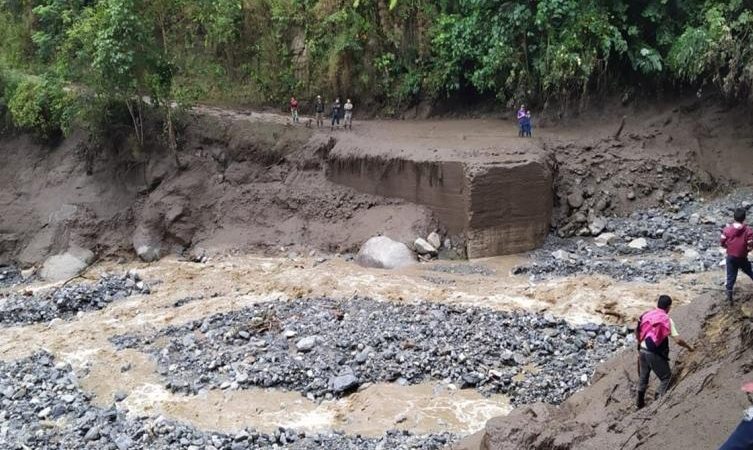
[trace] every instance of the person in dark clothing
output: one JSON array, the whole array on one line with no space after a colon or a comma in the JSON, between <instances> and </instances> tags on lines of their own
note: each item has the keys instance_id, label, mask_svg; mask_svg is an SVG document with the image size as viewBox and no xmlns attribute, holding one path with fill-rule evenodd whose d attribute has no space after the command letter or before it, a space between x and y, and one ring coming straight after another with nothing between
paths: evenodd
<instances>
[{"instance_id":1,"label":"person in dark clothing","mask_svg":"<svg viewBox=\"0 0 753 450\"><path fill-rule=\"evenodd\" d=\"M332 105L331 116L331 130L333 130L336 124L339 128L340 121L340 117L341 105L340 100L341 99L337 98Z\"/></svg>"},{"instance_id":2,"label":"person in dark clothing","mask_svg":"<svg viewBox=\"0 0 753 450\"><path fill-rule=\"evenodd\" d=\"M316 99L315 106L315 112L317 127L319 127L323 126L323 115L325 107L324 106L322 99L320 95L318 95Z\"/></svg>"},{"instance_id":3,"label":"person in dark clothing","mask_svg":"<svg viewBox=\"0 0 753 450\"><path fill-rule=\"evenodd\" d=\"M751 267L751 263L748 259L748 252L753 250L753 230L744 223L746 219L746 209L739 208L734 211L734 222L723 229L721 237L721 244L726 250L726 285L727 301L733 302L733 291L737 276L740 270L753 280L753 271Z\"/></svg>"},{"instance_id":4,"label":"person in dark clothing","mask_svg":"<svg viewBox=\"0 0 753 450\"><path fill-rule=\"evenodd\" d=\"M722 446L718 450L753 450L753 405L744 411L743 419ZM750 394L753 394L753 383L747 383L741 388L748 396L749 401L753 403L753 399Z\"/></svg>"},{"instance_id":5,"label":"person in dark clothing","mask_svg":"<svg viewBox=\"0 0 753 450\"><path fill-rule=\"evenodd\" d=\"M671 377L671 370L669 364L669 338L673 339L677 344L692 352L694 349L681 338L672 320L668 314L671 308L672 298L666 295L661 295L658 300L656 309L648 311L641 315L636 333L639 355L638 363L639 369L639 380L637 404L638 409L645 407L645 396L651 372L655 373L661 383L656 392L657 399L668 390Z\"/></svg>"},{"instance_id":6,"label":"person in dark clothing","mask_svg":"<svg viewBox=\"0 0 753 450\"><path fill-rule=\"evenodd\" d=\"M524 137L532 137L532 120L530 111L526 111L526 113L522 120L523 134Z\"/></svg>"}]
</instances>

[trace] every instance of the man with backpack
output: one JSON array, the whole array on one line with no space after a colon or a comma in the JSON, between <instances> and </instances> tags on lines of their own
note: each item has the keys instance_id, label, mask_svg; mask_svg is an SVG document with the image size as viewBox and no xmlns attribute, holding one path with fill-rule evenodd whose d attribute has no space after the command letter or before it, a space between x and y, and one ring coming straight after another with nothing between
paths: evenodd
<instances>
[{"instance_id":1,"label":"man with backpack","mask_svg":"<svg viewBox=\"0 0 753 450\"><path fill-rule=\"evenodd\" d=\"M658 300L656 309L648 311L641 315L636 332L639 354L639 380L637 404L638 409L645 407L645 396L651 372L655 373L660 380L660 385L656 392L656 399L664 394L668 389L671 377L671 370L669 364L669 338L673 339L677 344L691 352L695 350L681 338L672 320L668 314L671 308L672 300L668 295L661 295Z\"/></svg>"},{"instance_id":2,"label":"man with backpack","mask_svg":"<svg viewBox=\"0 0 753 450\"><path fill-rule=\"evenodd\" d=\"M733 214L734 222L723 229L721 237L721 246L726 249L726 285L727 301L733 302L733 291L738 272L741 270L753 280L753 271L751 267L751 263L748 259L748 252L753 250L753 230L744 223L746 219L746 210L742 208L737 208Z\"/></svg>"}]
</instances>

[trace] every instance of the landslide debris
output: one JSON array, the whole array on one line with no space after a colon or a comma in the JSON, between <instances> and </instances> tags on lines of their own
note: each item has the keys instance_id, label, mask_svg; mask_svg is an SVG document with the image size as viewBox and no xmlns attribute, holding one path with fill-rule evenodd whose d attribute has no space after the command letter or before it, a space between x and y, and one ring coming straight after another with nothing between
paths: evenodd
<instances>
[{"instance_id":1,"label":"landslide debris","mask_svg":"<svg viewBox=\"0 0 753 450\"><path fill-rule=\"evenodd\" d=\"M51 321L55 319L68 319L80 312L102 309L114 301L136 294L146 294L150 292L149 286L141 280L135 271L122 276L105 274L96 283L88 284L83 283L67 285L52 291L29 295L15 293L5 296L0 296L0 325L7 326L25 325Z\"/></svg>"},{"instance_id":2,"label":"landslide debris","mask_svg":"<svg viewBox=\"0 0 753 450\"><path fill-rule=\"evenodd\" d=\"M706 203L689 193L677 194L667 201L665 208L654 208L637 211L625 217L611 217L605 220L603 231L596 238L584 237L561 238L551 234L543 247L533 252L531 263L514 268L514 274L530 274L534 279L581 274L603 274L619 280L654 282L679 274L700 273L713 270L720 266L724 258L719 249L719 231L730 222L734 209L740 207L751 209L751 190L741 189Z\"/></svg>"},{"instance_id":3,"label":"landslide debris","mask_svg":"<svg viewBox=\"0 0 753 450\"><path fill-rule=\"evenodd\" d=\"M401 431L391 431L379 438L366 438L335 433L323 434L310 434L300 431L281 428L269 434L246 428L233 434L203 431L186 424L169 420L162 416L135 417L130 415L120 399L106 408L92 406L92 396L81 389L77 376L69 364L55 361L50 353L40 352L28 357L13 361L0 361L0 440L7 449L40 449L76 450L83 449L142 450L171 450L175 449L194 450L249 450L275 448L310 450L325 448L335 450L372 450L388 448L410 448L424 450L438 450L456 438L448 433L417 436Z\"/></svg>"},{"instance_id":4,"label":"landslide debris","mask_svg":"<svg viewBox=\"0 0 753 450\"><path fill-rule=\"evenodd\" d=\"M597 449L678 448L697 449L718 448L740 421L743 410L750 406L750 402L740 390L740 386L753 377L753 296L747 293L733 306L724 303L723 294L705 295L674 311L672 315L684 338L697 348L693 354L673 348L670 356L673 368L672 385L665 396L641 410L635 409L635 393L638 381L635 350L624 352L598 368L592 385L574 395L556 408L539 403L515 410L510 416L495 418L488 422L484 432L482 450L529 449L533 450L556 449ZM653 399L652 389L657 387L658 381L652 375L647 398ZM458 448L479 448L471 446L462 446Z\"/></svg>"},{"instance_id":5,"label":"landslide debris","mask_svg":"<svg viewBox=\"0 0 753 450\"><path fill-rule=\"evenodd\" d=\"M209 388L240 389L252 386L281 388L302 393L312 399L328 399L344 395L366 383L385 382L416 384L432 379L453 383L462 388L475 388L484 393L505 393L515 405L539 401L557 403L587 384L595 365L626 345L628 328L593 324L578 327L552 316L425 303L399 305L362 298L339 301L327 298L311 298L285 302L268 302L238 311L215 315L180 326L169 327L152 334L115 336L110 340L119 348L135 348L150 353L155 360L169 390L194 394Z\"/></svg>"}]
</instances>

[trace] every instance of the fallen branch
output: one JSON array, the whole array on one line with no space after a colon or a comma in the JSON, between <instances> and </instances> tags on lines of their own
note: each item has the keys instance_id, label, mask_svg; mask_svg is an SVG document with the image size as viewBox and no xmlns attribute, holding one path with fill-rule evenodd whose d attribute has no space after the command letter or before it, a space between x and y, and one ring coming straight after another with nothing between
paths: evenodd
<instances>
[{"instance_id":1,"label":"fallen branch","mask_svg":"<svg viewBox=\"0 0 753 450\"><path fill-rule=\"evenodd\" d=\"M618 140L623 130L626 123L626 116L623 116L621 120L620 124L616 132L614 133L613 138L616 140Z\"/></svg>"}]
</instances>

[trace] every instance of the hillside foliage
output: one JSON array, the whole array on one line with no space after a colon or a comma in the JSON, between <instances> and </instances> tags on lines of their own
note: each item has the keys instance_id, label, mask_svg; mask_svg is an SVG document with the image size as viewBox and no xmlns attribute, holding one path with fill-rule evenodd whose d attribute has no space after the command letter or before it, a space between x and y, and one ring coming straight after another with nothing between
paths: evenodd
<instances>
[{"instance_id":1,"label":"hillside foliage","mask_svg":"<svg viewBox=\"0 0 753 450\"><path fill-rule=\"evenodd\" d=\"M697 87L712 85L731 98L753 99L753 0L346 0L0 0L0 113L18 127L36 129L45 137L67 129L79 110L118 105L127 108L136 137L142 140L144 107L164 112L169 127L171 105L197 101L254 105L283 105L292 94L303 100L304 109L314 95L354 97L359 105L388 115L427 99L473 96L497 99L502 108L521 100L545 106L551 101L577 100L613 87L655 88L666 85Z\"/></svg>"}]
</instances>

